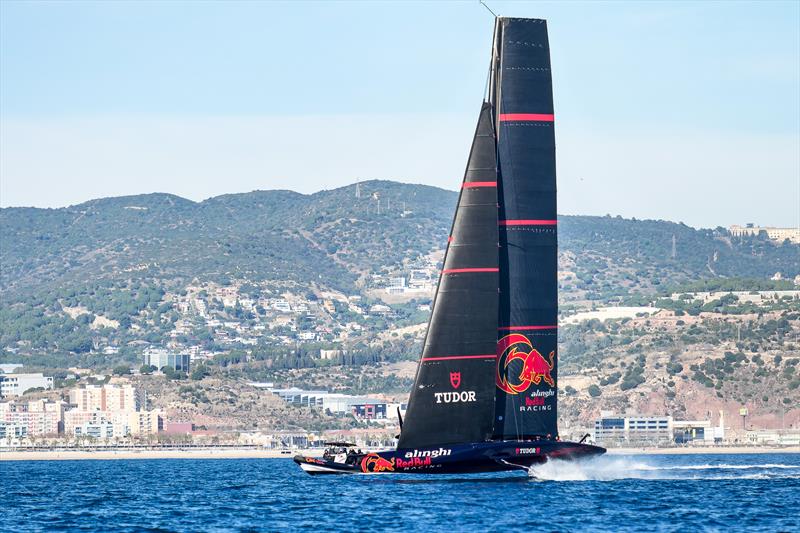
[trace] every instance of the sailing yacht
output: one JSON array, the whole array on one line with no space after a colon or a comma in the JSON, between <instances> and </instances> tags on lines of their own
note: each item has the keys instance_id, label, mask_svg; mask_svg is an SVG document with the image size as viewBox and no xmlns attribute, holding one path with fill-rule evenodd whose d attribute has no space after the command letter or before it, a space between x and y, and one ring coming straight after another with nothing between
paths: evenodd
<instances>
[{"instance_id":1,"label":"sailing yacht","mask_svg":"<svg viewBox=\"0 0 800 533\"><path fill-rule=\"evenodd\" d=\"M605 448L560 440L557 427L557 234L554 118L550 53L545 19L496 18L487 96L481 107L422 352L396 450L348 456L344 461L297 456L293 459L308 473L468 473L525 469L553 458L574 459L605 453Z\"/></svg>"}]
</instances>

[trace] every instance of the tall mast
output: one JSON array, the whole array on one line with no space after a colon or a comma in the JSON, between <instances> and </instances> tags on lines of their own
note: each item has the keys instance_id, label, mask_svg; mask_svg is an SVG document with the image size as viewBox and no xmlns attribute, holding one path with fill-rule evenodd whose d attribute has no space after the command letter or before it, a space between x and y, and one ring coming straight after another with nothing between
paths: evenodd
<instances>
[{"instance_id":1,"label":"tall mast","mask_svg":"<svg viewBox=\"0 0 800 533\"><path fill-rule=\"evenodd\" d=\"M497 66L500 55L500 43L499 39L501 26L499 17L495 17L495 22L493 34L491 53L491 57L489 69L488 94L487 100L495 110L496 109L497 95Z\"/></svg>"}]
</instances>

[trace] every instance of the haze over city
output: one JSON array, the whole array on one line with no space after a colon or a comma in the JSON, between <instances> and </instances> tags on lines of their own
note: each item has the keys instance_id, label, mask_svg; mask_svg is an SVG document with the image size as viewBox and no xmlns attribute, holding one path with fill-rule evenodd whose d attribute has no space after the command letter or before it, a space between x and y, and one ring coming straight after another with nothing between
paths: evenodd
<instances>
[{"instance_id":1,"label":"haze over city","mask_svg":"<svg viewBox=\"0 0 800 533\"><path fill-rule=\"evenodd\" d=\"M362 179L391 179L455 189L460 182L486 76L492 17L479 3L318 3L301 5L290 3L1 3L0 8L0 204L4 206L60 207L106 196L167 191L194 200L257 189L290 189L305 193L338 187ZM800 187L800 7L794 2L747 3L601 4L585 2L524 4L491 2L498 13L548 18L553 58L561 213L668 219L705 227L751 222L779 226L798 226Z\"/></svg>"}]
</instances>

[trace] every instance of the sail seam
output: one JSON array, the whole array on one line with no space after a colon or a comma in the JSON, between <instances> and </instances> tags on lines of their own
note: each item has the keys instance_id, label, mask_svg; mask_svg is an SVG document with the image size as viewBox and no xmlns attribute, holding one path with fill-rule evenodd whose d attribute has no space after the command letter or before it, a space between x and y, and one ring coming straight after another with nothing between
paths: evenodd
<instances>
[{"instance_id":1,"label":"sail seam","mask_svg":"<svg viewBox=\"0 0 800 533\"><path fill-rule=\"evenodd\" d=\"M497 181L482 181L480 182L467 182L463 183L462 188L476 188L493 187L497 187Z\"/></svg>"},{"instance_id":2,"label":"sail seam","mask_svg":"<svg viewBox=\"0 0 800 533\"><path fill-rule=\"evenodd\" d=\"M531 325L527 326L499 326L498 330L506 331L523 330L541 330L558 329L558 325Z\"/></svg>"},{"instance_id":3,"label":"sail seam","mask_svg":"<svg viewBox=\"0 0 800 533\"><path fill-rule=\"evenodd\" d=\"M511 121L529 121L554 122L554 114L521 113L500 113L499 118L500 122Z\"/></svg>"},{"instance_id":4,"label":"sail seam","mask_svg":"<svg viewBox=\"0 0 800 533\"><path fill-rule=\"evenodd\" d=\"M422 358L422 362L429 361L454 360L465 359L496 359L498 355L494 354L486 354L484 355L470 355L448 356L444 356L426 357Z\"/></svg>"},{"instance_id":5,"label":"sail seam","mask_svg":"<svg viewBox=\"0 0 800 533\"><path fill-rule=\"evenodd\" d=\"M495 267L489 268L467 268L447 269L443 269L442 272L443 274L458 273L471 273L494 272L499 272L499 268Z\"/></svg>"},{"instance_id":6,"label":"sail seam","mask_svg":"<svg viewBox=\"0 0 800 533\"><path fill-rule=\"evenodd\" d=\"M498 223L500 226L531 225L536 226L540 226L557 225L557 220L528 219L518 219L514 220L499 220Z\"/></svg>"}]
</instances>

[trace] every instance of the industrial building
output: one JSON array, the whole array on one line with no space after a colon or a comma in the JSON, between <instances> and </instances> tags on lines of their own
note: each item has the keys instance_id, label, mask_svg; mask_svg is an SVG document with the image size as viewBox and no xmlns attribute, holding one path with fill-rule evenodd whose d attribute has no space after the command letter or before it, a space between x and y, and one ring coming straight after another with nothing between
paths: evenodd
<instances>
[{"instance_id":1,"label":"industrial building","mask_svg":"<svg viewBox=\"0 0 800 533\"><path fill-rule=\"evenodd\" d=\"M289 404L310 407L319 408L333 415L344 415L351 414L359 418L368 419L387 419L389 412L388 403L383 400L365 397L361 397L338 393L329 393L323 390L303 390L298 388L278 389L271 388L267 389Z\"/></svg>"},{"instance_id":2,"label":"industrial building","mask_svg":"<svg viewBox=\"0 0 800 533\"><path fill-rule=\"evenodd\" d=\"M711 420L692 420L684 421L674 420L672 416L616 415L608 411L602 411L599 419L595 421L594 440L599 444L605 446L659 446L677 444L700 444L705 445L719 443L723 441L725 435L724 428L724 415L720 411L720 422L718 426L712 426Z\"/></svg>"}]
</instances>

